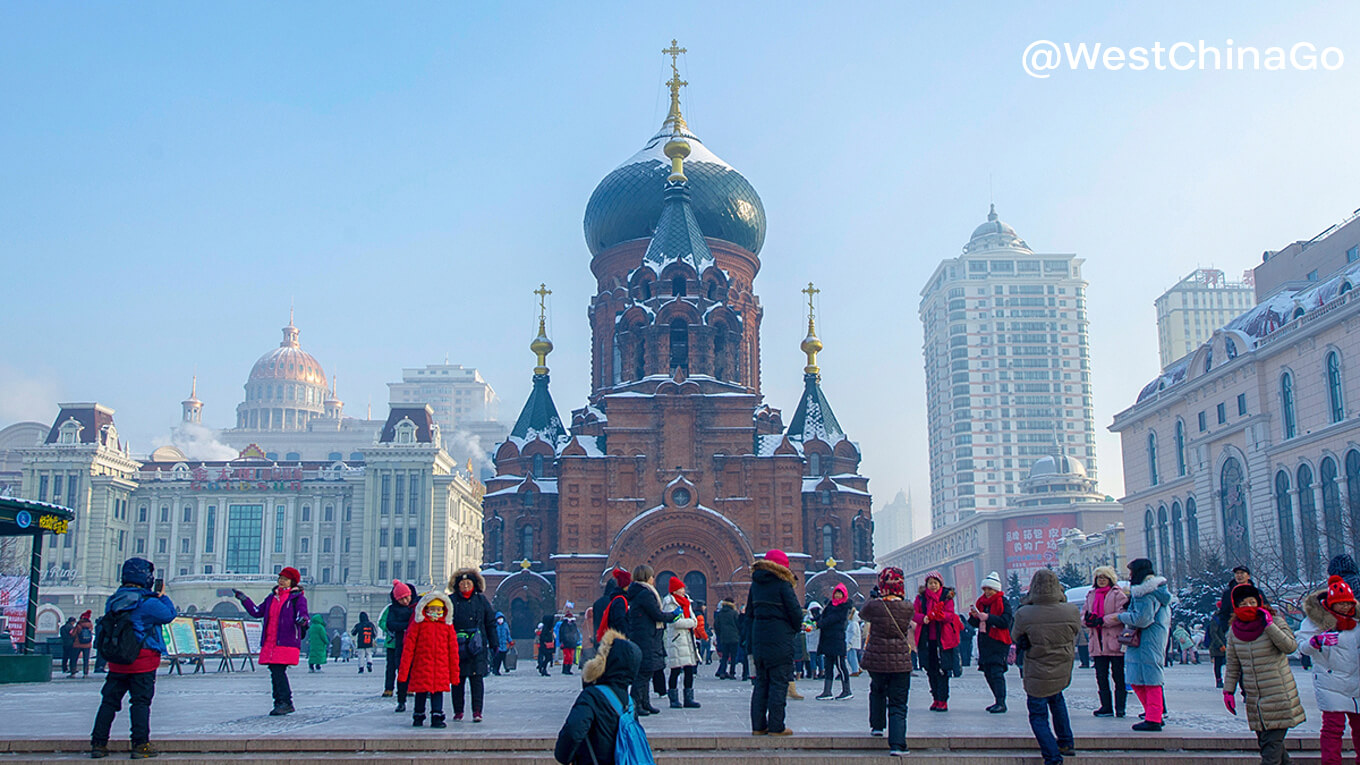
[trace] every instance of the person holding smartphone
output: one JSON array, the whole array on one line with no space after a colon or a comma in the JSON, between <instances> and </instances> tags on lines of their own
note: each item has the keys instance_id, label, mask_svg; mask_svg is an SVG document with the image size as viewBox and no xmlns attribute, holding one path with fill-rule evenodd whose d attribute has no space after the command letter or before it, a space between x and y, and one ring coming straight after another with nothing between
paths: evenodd
<instances>
[{"instance_id":1,"label":"person holding smartphone","mask_svg":"<svg viewBox=\"0 0 1360 765\"><path fill-rule=\"evenodd\" d=\"M269 715L280 716L294 712L291 689L286 673L287 667L297 665L300 660L300 648L309 624L308 607L304 592L300 585L300 573L295 567L285 567L280 571L276 586L258 606L240 590L233 590L233 594L252 617L263 618L261 648L258 662L270 669L274 706Z\"/></svg>"},{"instance_id":2,"label":"person holding smartphone","mask_svg":"<svg viewBox=\"0 0 1360 765\"><path fill-rule=\"evenodd\" d=\"M125 696L130 696L131 738L131 759L153 758L158 754L149 743L151 702L154 695L156 673L166 648L160 626L169 623L177 616L174 604L164 593L164 581L155 577L153 562L140 558L132 558L124 562L121 572L122 585L106 600L105 615L100 621L101 627L111 636L130 627L136 640L135 649L125 657L110 657L107 663L108 673L101 693L102 700L97 712L91 735L90 758L107 758L111 726ZM107 649L106 641L101 643L101 656ZM125 664L115 659L133 659Z\"/></svg>"}]
</instances>

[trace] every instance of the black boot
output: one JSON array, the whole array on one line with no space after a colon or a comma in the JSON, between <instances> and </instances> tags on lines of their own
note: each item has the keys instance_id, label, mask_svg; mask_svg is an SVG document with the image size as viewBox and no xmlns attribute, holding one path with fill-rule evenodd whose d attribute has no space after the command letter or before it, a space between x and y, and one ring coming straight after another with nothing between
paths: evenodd
<instances>
[{"instance_id":1,"label":"black boot","mask_svg":"<svg viewBox=\"0 0 1360 765\"><path fill-rule=\"evenodd\" d=\"M669 706L674 709L682 707L679 697L679 690L673 688L668 690Z\"/></svg>"},{"instance_id":2,"label":"black boot","mask_svg":"<svg viewBox=\"0 0 1360 765\"><path fill-rule=\"evenodd\" d=\"M445 715L442 713L436 712L431 714L431 728L446 728Z\"/></svg>"},{"instance_id":3,"label":"black boot","mask_svg":"<svg viewBox=\"0 0 1360 765\"><path fill-rule=\"evenodd\" d=\"M692 687L683 689L683 708L700 708L701 704L695 700L695 692Z\"/></svg>"},{"instance_id":4,"label":"black boot","mask_svg":"<svg viewBox=\"0 0 1360 765\"><path fill-rule=\"evenodd\" d=\"M423 727L425 719L425 715L421 713L414 713L413 716L413 727Z\"/></svg>"}]
</instances>

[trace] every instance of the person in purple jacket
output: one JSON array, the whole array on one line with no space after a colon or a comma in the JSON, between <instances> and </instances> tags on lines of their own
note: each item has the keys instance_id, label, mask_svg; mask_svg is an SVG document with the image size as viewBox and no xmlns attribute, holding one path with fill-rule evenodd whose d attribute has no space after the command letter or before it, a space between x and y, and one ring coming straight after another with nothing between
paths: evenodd
<instances>
[{"instance_id":1,"label":"person in purple jacket","mask_svg":"<svg viewBox=\"0 0 1360 765\"><path fill-rule=\"evenodd\" d=\"M299 585L300 573L294 567L285 567L280 572L276 588L258 605L239 590L233 590L233 594L252 617L263 618L261 648L258 662L270 668L274 705L269 715L284 715L294 712L291 690L286 673L287 667L298 665L300 658L300 647L309 622L308 608L304 592Z\"/></svg>"}]
</instances>

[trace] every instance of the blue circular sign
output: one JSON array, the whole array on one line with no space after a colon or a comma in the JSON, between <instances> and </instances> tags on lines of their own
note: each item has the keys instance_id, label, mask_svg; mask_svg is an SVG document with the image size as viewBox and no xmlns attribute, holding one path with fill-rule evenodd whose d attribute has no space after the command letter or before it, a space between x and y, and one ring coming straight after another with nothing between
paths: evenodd
<instances>
[{"instance_id":1,"label":"blue circular sign","mask_svg":"<svg viewBox=\"0 0 1360 765\"><path fill-rule=\"evenodd\" d=\"M32 522L32 517L28 510L19 510L15 517L16 525L22 528L28 528Z\"/></svg>"}]
</instances>

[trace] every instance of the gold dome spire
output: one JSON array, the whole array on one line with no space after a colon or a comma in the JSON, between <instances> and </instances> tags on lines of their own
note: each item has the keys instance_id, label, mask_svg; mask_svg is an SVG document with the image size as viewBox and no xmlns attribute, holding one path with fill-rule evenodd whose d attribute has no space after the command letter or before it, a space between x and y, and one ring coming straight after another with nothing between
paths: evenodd
<instances>
[{"instance_id":1,"label":"gold dome spire","mask_svg":"<svg viewBox=\"0 0 1360 765\"><path fill-rule=\"evenodd\" d=\"M808 333L801 343L800 347L807 356L807 364L804 370L806 374L819 374L820 370L817 364L817 354L824 348L823 344L816 335L813 298L821 291L814 287L811 281L802 292L808 296Z\"/></svg>"},{"instance_id":2,"label":"gold dome spire","mask_svg":"<svg viewBox=\"0 0 1360 765\"><path fill-rule=\"evenodd\" d=\"M670 47L663 49L662 53L671 56L672 78L666 83L670 90L670 105L668 114L662 127L670 127L672 133L677 135L688 128L681 113L679 95L681 87L687 86L687 82L681 79L678 72L677 60L679 55L688 52L686 48L678 47L677 40L672 38Z\"/></svg>"},{"instance_id":3,"label":"gold dome spire","mask_svg":"<svg viewBox=\"0 0 1360 765\"><path fill-rule=\"evenodd\" d=\"M534 374L547 374L549 370L546 365L546 357L553 349L553 345L546 335L545 314L545 299L547 295L551 294L551 290L547 289L545 284L541 283L539 288L533 292L539 297L540 305L540 311L538 333L536 337L530 344L530 350L537 355L537 364L534 370Z\"/></svg>"}]
</instances>

